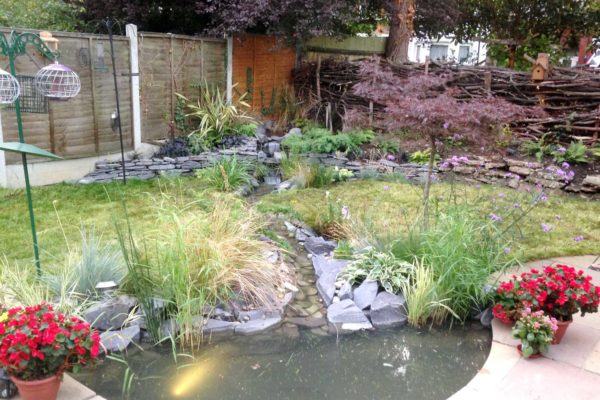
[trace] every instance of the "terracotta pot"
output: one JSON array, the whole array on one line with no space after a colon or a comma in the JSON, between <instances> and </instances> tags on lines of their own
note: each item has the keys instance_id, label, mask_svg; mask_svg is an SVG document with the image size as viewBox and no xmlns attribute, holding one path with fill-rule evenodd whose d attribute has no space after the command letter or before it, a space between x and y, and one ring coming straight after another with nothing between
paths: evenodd
<instances>
[{"instance_id":1,"label":"terracotta pot","mask_svg":"<svg viewBox=\"0 0 600 400\"><path fill-rule=\"evenodd\" d=\"M22 400L56 400L61 381L58 376L53 376L44 379L31 381L25 381L11 376L11 379L17 387Z\"/></svg>"},{"instance_id":2,"label":"terracotta pot","mask_svg":"<svg viewBox=\"0 0 600 400\"><path fill-rule=\"evenodd\" d=\"M543 357L544 356L540 353L535 353L528 357L528 359L535 359ZM523 357L522 348L522 344L518 344L517 347L517 349L520 355Z\"/></svg>"},{"instance_id":3,"label":"terracotta pot","mask_svg":"<svg viewBox=\"0 0 600 400\"><path fill-rule=\"evenodd\" d=\"M558 329L555 332L553 340L551 344L559 344L561 341L566 332L568 327L573 322L572 317L570 320L566 321L557 320Z\"/></svg>"}]
</instances>

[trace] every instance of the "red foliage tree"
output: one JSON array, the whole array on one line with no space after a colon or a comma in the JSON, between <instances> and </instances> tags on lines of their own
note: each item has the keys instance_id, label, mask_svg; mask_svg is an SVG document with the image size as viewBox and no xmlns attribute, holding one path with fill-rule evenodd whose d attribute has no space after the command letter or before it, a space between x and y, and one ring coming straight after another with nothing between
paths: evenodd
<instances>
[{"instance_id":1,"label":"red foliage tree","mask_svg":"<svg viewBox=\"0 0 600 400\"><path fill-rule=\"evenodd\" d=\"M376 59L361 63L361 75L365 78L354 86L354 93L385 106L385 111L382 115L383 119L383 126L389 130L398 130L406 127L429 137L430 155L428 172L424 192L424 208L426 225L431 178L437 151L437 141L458 133L468 140L477 142L491 126L509 123L512 119L529 114L540 114L541 110L534 108L528 108L512 104L501 98L492 95L471 101L460 100L455 97L458 89L451 86L450 76L442 75L416 75L406 79L399 77L386 65L382 65Z\"/></svg>"}]
</instances>

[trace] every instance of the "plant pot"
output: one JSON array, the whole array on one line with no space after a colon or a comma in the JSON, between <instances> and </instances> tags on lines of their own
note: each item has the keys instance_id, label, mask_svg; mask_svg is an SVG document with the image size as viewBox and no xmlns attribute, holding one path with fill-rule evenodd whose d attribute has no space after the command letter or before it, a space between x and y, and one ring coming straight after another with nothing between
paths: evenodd
<instances>
[{"instance_id":1,"label":"plant pot","mask_svg":"<svg viewBox=\"0 0 600 400\"><path fill-rule=\"evenodd\" d=\"M543 357L544 356L540 353L537 353L533 354L527 358L525 359L535 359ZM524 358L522 351L522 344L518 344L517 347L517 349L520 355Z\"/></svg>"},{"instance_id":2,"label":"plant pot","mask_svg":"<svg viewBox=\"0 0 600 400\"><path fill-rule=\"evenodd\" d=\"M25 381L11 376L11 379L17 387L22 400L56 400L60 385L61 382L59 376L53 376L43 379L31 381Z\"/></svg>"},{"instance_id":3,"label":"plant pot","mask_svg":"<svg viewBox=\"0 0 600 400\"><path fill-rule=\"evenodd\" d=\"M550 344L559 344L564 336L569 326L573 321L572 318L570 320L566 321L557 320L557 324L558 328L555 333L554 336L553 340Z\"/></svg>"}]
</instances>

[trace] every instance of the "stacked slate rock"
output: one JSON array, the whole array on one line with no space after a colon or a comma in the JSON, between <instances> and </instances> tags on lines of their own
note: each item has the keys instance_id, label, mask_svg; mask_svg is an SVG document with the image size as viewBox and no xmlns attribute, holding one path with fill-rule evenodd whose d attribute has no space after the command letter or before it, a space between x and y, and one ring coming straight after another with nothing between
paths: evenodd
<instances>
[{"instance_id":1,"label":"stacked slate rock","mask_svg":"<svg viewBox=\"0 0 600 400\"><path fill-rule=\"evenodd\" d=\"M214 307L207 306L200 314L193 319L192 326L198 334L203 336L252 335L265 332L281 325L283 316L287 307L293 301L294 291L298 290L289 282L285 282L282 299L272 299L269 304L259 308L247 303L241 296L225 304L221 304ZM147 330L147 325L140 305L136 299L126 295L116 295L104 298L84 311L83 316L88 323L101 332L100 336L102 347L106 352L119 352L124 350L133 343L141 340ZM164 319L161 323L160 332L164 337L171 336L175 337L179 334L180 328L174 319ZM152 299L153 315L166 315L166 306L167 302L161 299ZM267 251L263 256L272 264L281 263L281 254L277 251Z\"/></svg>"},{"instance_id":2,"label":"stacked slate rock","mask_svg":"<svg viewBox=\"0 0 600 400\"><path fill-rule=\"evenodd\" d=\"M353 286L348 282L338 279L338 275L348 266L348 261L336 259L331 255L336 247L336 242L327 240L319 236L313 236L305 240L304 245L312 259L313 268L317 277L317 290L327 308L327 319L331 333L340 333L377 328L385 328L405 325L407 321L406 308L406 302L403 296L389 293L383 290L377 282L365 281L358 285ZM287 221L288 231L297 227Z\"/></svg>"}]
</instances>

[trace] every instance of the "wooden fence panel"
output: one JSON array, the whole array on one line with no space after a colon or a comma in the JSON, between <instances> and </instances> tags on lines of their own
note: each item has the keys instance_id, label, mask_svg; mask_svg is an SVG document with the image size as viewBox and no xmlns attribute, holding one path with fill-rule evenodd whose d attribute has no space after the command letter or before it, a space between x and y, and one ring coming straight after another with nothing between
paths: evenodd
<instances>
[{"instance_id":1,"label":"wooden fence panel","mask_svg":"<svg viewBox=\"0 0 600 400\"><path fill-rule=\"evenodd\" d=\"M81 82L81 90L78 96L67 101L49 101L47 113L22 112L25 141L53 152L65 158L79 158L115 152L120 148L118 134L111 130L110 115L116 108L109 43L106 36L69 33L53 33L59 41L60 58L59 62L71 68L79 75ZM130 77L120 75L129 73L129 40L123 37L116 37L114 42L121 104L121 117L126 148L132 148ZM37 53L36 49L28 48L27 54L16 59L17 75L34 76L37 71L49 62ZM4 108L2 113L4 141L18 141L16 118L13 110ZM19 163L21 158L17 155L6 153L7 164ZM5 67L8 62L5 58L0 58L0 66ZM39 162L44 160L32 158L32 162ZM3 33L8 34L10 30L0 29Z\"/></svg>"},{"instance_id":2,"label":"wooden fence panel","mask_svg":"<svg viewBox=\"0 0 600 400\"><path fill-rule=\"evenodd\" d=\"M145 33L139 33L140 89L143 141L166 138L170 132L170 122L175 120L176 97L175 93L180 93L191 99L196 99L199 92L197 86L205 80L218 85L224 90L225 84L225 63L226 41L219 39L201 38L188 36Z\"/></svg>"},{"instance_id":3,"label":"wooden fence panel","mask_svg":"<svg viewBox=\"0 0 600 400\"><path fill-rule=\"evenodd\" d=\"M273 36L248 35L234 38L233 59L233 83L237 85L234 91L239 95L247 93L246 99L251 105L254 110L260 111L270 107L273 95L277 95L285 87L291 86L293 80L292 73L295 63L295 50L287 46L277 38Z\"/></svg>"}]
</instances>

